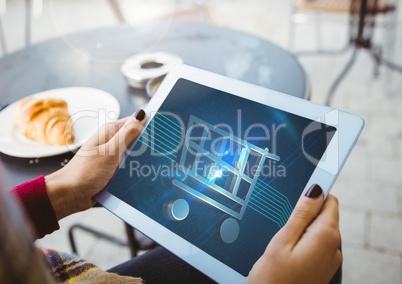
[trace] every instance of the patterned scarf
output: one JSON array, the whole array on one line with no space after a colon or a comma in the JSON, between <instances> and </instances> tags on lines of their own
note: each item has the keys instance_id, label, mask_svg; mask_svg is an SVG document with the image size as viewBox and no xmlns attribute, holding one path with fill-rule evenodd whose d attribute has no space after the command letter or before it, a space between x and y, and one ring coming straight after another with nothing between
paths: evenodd
<instances>
[{"instance_id":1,"label":"patterned scarf","mask_svg":"<svg viewBox=\"0 0 402 284\"><path fill-rule=\"evenodd\" d=\"M112 273L105 272L93 264L81 259L76 256L47 249L37 248L38 252L41 256L48 268L52 278L53 278L59 283L70 283L79 284L83 283L112 284L121 284L126 283L135 284L139 284L143 283L141 278L137 278L122 276Z\"/></svg>"}]
</instances>

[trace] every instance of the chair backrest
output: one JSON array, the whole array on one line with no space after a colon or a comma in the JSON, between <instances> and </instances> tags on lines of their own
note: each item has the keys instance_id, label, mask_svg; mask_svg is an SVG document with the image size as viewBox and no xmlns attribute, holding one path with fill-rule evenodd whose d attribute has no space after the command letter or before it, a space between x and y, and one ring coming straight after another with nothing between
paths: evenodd
<instances>
[{"instance_id":1,"label":"chair backrest","mask_svg":"<svg viewBox=\"0 0 402 284\"><path fill-rule=\"evenodd\" d=\"M350 9L351 0L299 0L295 3L299 9L308 10L317 12L328 13L349 13Z\"/></svg>"},{"instance_id":2,"label":"chair backrest","mask_svg":"<svg viewBox=\"0 0 402 284\"><path fill-rule=\"evenodd\" d=\"M351 11L356 13L360 10L361 0L297 0L296 4L298 9L308 10L317 12L328 13L350 13ZM367 0L368 5L368 11L379 13L387 13L391 11L395 10L395 4L387 0Z\"/></svg>"},{"instance_id":3,"label":"chair backrest","mask_svg":"<svg viewBox=\"0 0 402 284\"><path fill-rule=\"evenodd\" d=\"M125 18L122 10L119 4L119 0L107 0L107 2L113 13L115 17L119 23L123 23L127 22ZM201 16L205 22L209 22L209 16L206 5L207 4L207 0L191 0L191 2L197 6L199 10ZM176 13L176 15L180 15L180 11L179 13ZM164 17L159 18L163 20Z\"/></svg>"}]
</instances>

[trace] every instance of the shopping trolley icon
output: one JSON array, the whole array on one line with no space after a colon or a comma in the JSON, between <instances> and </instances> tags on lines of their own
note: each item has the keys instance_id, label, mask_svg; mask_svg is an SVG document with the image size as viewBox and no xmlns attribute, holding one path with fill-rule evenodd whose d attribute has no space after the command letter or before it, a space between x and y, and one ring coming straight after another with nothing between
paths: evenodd
<instances>
[{"instance_id":1,"label":"shopping trolley icon","mask_svg":"<svg viewBox=\"0 0 402 284\"><path fill-rule=\"evenodd\" d=\"M237 220L241 220L243 216L252 193L260 174L261 169L266 159L271 159L279 162L280 157L269 152L268 148L263 149L237 137L221 128L216 127L190 114L185 141L179 157L179 170L183 173L183 178L174 178L172 184L191 195L196 199L204 202L230 216L221 223L220 230L220 238L227 243L235 242L239 234L239 225ZM178 199L170 207L176 220L183 220L189 211L188 203L183 199Z\"/></svg>"}]
</instances>

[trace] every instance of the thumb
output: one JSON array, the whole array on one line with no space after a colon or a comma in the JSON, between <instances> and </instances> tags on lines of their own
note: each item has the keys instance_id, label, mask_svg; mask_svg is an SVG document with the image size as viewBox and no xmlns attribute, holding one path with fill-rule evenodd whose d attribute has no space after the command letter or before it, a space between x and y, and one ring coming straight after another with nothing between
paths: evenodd
<instances>
[{"instance_id":1,"label":"thumb","mask_svg":"<svg viewBox=\"0 0 402 284\"><path fill-rule=\"evenodd\" d=\"M119 158L121 158L123 154L129 145L137 138L141 131L146 121L146 113L141 109L133 114L131 117L126 120L124 124L114 136L105 144L105 148L109 150L109 153L117 153Z\"/></svg>"},{"instance_id":2,"label":"thumb","mask_svg":"<svg viewBox=\"0 0 402 284\"><path fill-rule=\"evenodd\" d=\"M301 196L292 213L288 221L285 225L280 232L282 234L281 239L288 243L293 248L301 238L306 230L309 226L319 214L324 203L324 198L322 189L318 184L313 184L306 192L305 194Z\"/></svg>"}]
</instances>

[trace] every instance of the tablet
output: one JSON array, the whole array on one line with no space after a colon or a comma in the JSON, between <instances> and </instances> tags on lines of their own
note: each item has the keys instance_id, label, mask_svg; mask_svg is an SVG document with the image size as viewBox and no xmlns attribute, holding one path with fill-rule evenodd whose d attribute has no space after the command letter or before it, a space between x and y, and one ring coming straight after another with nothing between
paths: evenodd
<instances>
[{"instance_id":1,"label":"tablet","mask_svg":"<svg viewBox=\"0 0 402 284\"><path fill-rule=\"evenodd\" d=\"M138 139L128 149L124 159L108 186L94 199L113 213L188 263L218 282L223 283L243 283L253 265L262 254L270 240L280 228L284 226L301 194L315 183L321 186L326 196L329 192L358 137L365 123L360 117L325 106L184 65L180 65L170 72L145 109L148 119L147 123Z\"/></svg>"}]
</instances>

